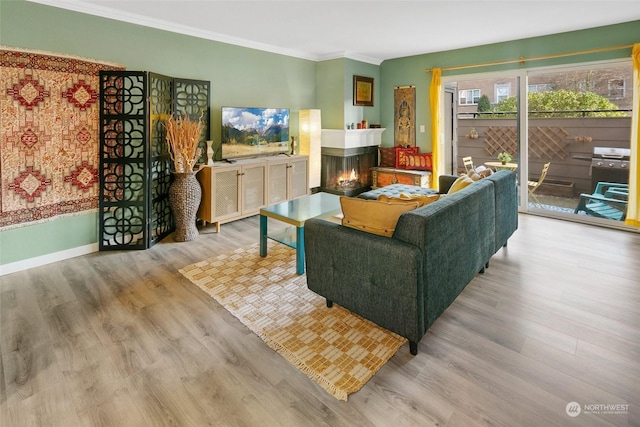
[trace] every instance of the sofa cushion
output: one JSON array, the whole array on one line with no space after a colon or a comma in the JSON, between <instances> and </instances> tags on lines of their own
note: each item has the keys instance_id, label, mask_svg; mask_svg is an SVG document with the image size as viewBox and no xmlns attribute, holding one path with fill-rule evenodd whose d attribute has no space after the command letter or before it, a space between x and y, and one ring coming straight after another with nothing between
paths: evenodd
<instances>
[{"instance_id":1,"label":"sofa cushion","mask_svg":"<svg viewBox=\"0 0 640 427\"><path fill-rule=\"evenodd\" d=\"M418 202L419 207L429 204L438 200L440 196L439 194L430 195L412 194L401 193L398 197L392 197L382 194L378 197L377 201L394 202L398 202L409 203Z\"/></svg>"},{"instance_id":2,"label":"sofa cushion","mask_svg":"<svg viewBox=\"0 0 640 427\"><path fill-rule=\"evenodd\" d=\"M467 172L467 176L473 180L473 181L477 181L483 178L479 173L474 170Z\"/></svg>"},{"instance_id":3,"label":"sofa cushion","mask_svg":"<svg viewBox=\"0 0 640 427\"><path fill-rule=\"evenodd\" d=\"M395 163L395 168L406 169L407 163L407 154L415 154L419 152L419 147L407 147L397 146L393 148L396 150Z\"/></svg>"},{"instance_id":4,"label":"sofa cushion","mask_svg":"<svg viewBox=\"0 0 640 427\"><path fill-rule=\"evenodd\" d=\"M434 189L404 184L392 184L387 186L381 187L361 193L356 197L372 200L376 200L383 194L389 197L400 197L400 194L405 194L410 195L415 194L428 195L437 194L438 192Z\"/></svg>"},{"instance_id":5,"label":"sofa cushion","mask_svg":"<svg viewBox=\"0 0 640 427\"><path fill-rule=\"evenodd\" d=\"M476 168L474 172L480 175L481 178L484 178L492 174L494 174L493 173L492 169L485 167L481 165Z\"/></svg>"},{"instance_id":6,"label":"sofa cushion","mask_svg":"<svg viewBox=\"0 0 640 427\"><path fill-rule=\"evenodd\" d=\"M380 160L379 165L381 167L388 167L392 168L395 167L396 155L396 147L379 147Z\"/></svg>"},{"instance_id":7,"label":"sofa cushion","mask_svg":"<svg viewBox=\"0 0 640 427\"><path fill-rule=\"evenodd\" d=\"M342 225L375 234L389 237L393 235L398 219L402 213L417 208L419 204L417 201L408 203L406 202L389 202L341 196L340 200L343 216Z\"/></svg>"},{"instance_id":8,"label":"sofa cushion","mask_svg":"<svg viewBox=\"0 0 640 427\"><path fill-rule=\"evenodd\" d=\"M406 169L411 170L419 170L432 171L432 153L406 153Z\"/></svg>"},{"instance_id":9,"label":"sofa cushion","mask_svg":"<svg viewBox=\"0 0 640 427\"><path fill-rule=\"evenodd\" d=\"M451 186L447 193L448 194L452 194L460 190L461 190L469 185L474 183L475 181L465 174L462 174L462 175L458 177L454 183Z\"/></svg>"}]
</instances>

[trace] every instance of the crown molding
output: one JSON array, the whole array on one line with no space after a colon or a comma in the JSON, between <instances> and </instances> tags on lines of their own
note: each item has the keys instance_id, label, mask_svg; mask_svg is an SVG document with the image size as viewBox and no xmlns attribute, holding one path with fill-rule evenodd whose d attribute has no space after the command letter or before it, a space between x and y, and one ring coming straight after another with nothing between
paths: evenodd
<instances>
[{"instance_id":1,"label":"crown molding","mask_svg":"<svg viewBox=\"0 0 640 427\"><path fill-rule=\"evenodd\" d=\"M372 64L378 66L384 61L382 59L357 54L352 52L342 51L336 52L319 56L317 60L320 61L330 60L337 59L341 59L345 58L355 60L360 62Z\"/></svg>"},{"instance_id":2,"label":"crown molding","mask_svg":"<svg viewBox=\"0 0 640 427\"><path fill-rule=\"evenodd\" d=\"M28 2L35 3L115 20L180 34L257 50L318 62L320 57L302 51L294 50L234 37L214 32L200 30L192 27L182 25L178 25L168 21L152 19L141 15L118 11L114 9L90 4L89 3L69 0L25 0Z\"/></svg>"}]
</instances>

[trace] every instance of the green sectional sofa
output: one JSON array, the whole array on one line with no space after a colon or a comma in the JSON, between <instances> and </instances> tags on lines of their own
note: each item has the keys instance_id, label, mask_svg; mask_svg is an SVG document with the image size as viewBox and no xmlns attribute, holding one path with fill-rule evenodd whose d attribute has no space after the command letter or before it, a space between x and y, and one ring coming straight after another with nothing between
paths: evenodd
<instances>
[{"instance_id":1,"label":"green sectional sofa","mask_svg":"<svg viewBox=\"0 0 640 427\"><path fill-rule=\"evenodd\" d=\"M419 342L427 330L479 272L483 272L493 254L502 247L517 228L517 197L515 173L507 171L500 171L440 200L404 213L400 216L392 237L376 235L317 218L306 221L304 233L307 283L309 289L326 298L328 307L336 303L367 319L408 339L411 353L416 355ZM450 182L450 177L442 180Z\"/></svg>"}]
</instances>

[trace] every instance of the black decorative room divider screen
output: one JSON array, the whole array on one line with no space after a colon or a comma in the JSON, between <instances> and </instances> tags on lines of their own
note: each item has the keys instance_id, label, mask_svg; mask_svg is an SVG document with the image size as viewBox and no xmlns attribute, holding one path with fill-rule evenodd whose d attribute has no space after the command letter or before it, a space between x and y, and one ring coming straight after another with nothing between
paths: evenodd
<instances>
[{"instance_id":1,"label":"black decorative room divider screen","mask_svg":"<svg viewBox=\"0 0 640 427\"><path fill-rule=\"evenodd\" d=\"M205 124L200 143L205 154L210 132L209 118L210 82L206 81L179 79L148 72L132 71L106 71L100 73L100 163L99 250L147 249L174 231L173 220L169 206L168 193L171 180L170 159L165 141L166 132L162 122L173 113L189 116L192 120L202 117Z\"/></svg>"}]
</instances>

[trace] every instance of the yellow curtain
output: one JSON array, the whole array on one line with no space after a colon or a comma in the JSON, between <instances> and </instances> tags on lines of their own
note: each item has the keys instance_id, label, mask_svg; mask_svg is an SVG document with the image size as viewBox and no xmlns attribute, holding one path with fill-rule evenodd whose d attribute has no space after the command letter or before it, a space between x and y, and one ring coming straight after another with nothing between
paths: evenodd
<instances>
[{"instance_id":1,"label":"yellow curtain","mask_svg":"<svg viewBox=\"0 0 640 427\"><path fill-rule=\"evenodd\" d=\"M640 122L639 118L640 110L640 44L638 43L633 46L632 52L633 72L633 94L631 136L630 147L631 155L629 175L629 186L628 209L625 224L637 227L640 227L640 202L638 193L640 182L640 170L639 166L640 160Z\"/></svg>"},{"instance_id":2,"label":"yellow curtain","mask_svg":"<svg viewBox=\"0 0 640 427\"><path fill-rule=\"evenodd\" d=\"M441 69L435 67L432 71L432 77L430 87L431 126L432 146L432 165L431 188L437 189L438 185L439 169L439 150L441 141L442 129L443 124L441 118L442 91L441 84Z\"/></svg>"}]
</instances>

